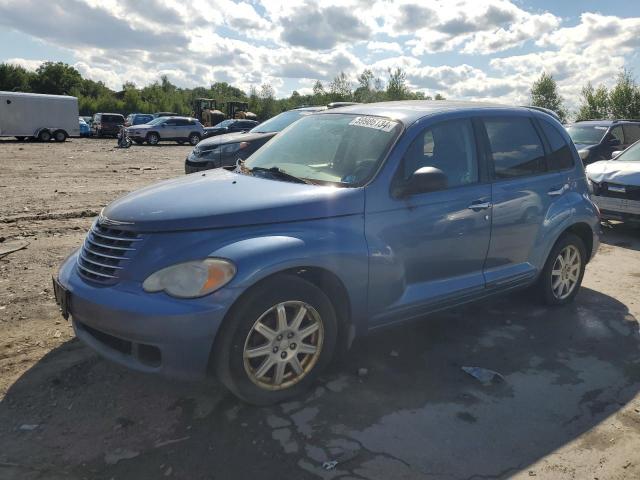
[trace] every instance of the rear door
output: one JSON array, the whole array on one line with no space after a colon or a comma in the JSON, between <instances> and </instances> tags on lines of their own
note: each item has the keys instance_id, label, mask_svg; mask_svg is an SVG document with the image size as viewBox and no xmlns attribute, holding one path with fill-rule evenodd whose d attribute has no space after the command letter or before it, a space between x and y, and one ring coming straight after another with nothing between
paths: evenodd
<instances>
[{"instance_id":1,"label":"rear door","mask_svg":"<svg viewBox=\"0 0 640 480\"><path fill-rule=\"evenodd\" d=\"M531 116L504 116L496 115L483 118L486 146L492 178L492 192L493 210L491 239L484 272L488 288L501 288L529 282L541 267L539 255L544 245L544 224L549 221L558 202L563 202L563 196L567 190L569 173L565 170L553 171L547 165L545 149L541 132Z\"/></svg>"},{"instance_id":2,"label":"rear door","mask_svg":"<svg viewBox=\"0 0 640 480\"><path fill-rule=\"evenodd\" d=\"M164 123L160 131L160 137L167 139L171 139L175 138L179 136L178 127L178 120L173 118L168 118Z\"/></svg>"}]
</instances>

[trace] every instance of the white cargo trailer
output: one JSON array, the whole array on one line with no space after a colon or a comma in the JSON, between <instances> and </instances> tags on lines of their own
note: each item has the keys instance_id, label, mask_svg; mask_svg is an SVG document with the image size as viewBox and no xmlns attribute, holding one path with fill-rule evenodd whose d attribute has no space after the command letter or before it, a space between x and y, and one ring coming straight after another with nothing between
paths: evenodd
<instances>
[{"instance_id":1,"label":"white cargo trailer","mask_svg":"<svg viewBox=\"0 0 640 480\"><path fill-rule=\"evenodd\" d=\"M30 137L45 141L53 139L60 142L65 141L68 136L79 136L79 121L78 102L76 97L69 96L36 94L0 91L0 137L14 136L20 140Z\"/></svg>"}]
</instances>

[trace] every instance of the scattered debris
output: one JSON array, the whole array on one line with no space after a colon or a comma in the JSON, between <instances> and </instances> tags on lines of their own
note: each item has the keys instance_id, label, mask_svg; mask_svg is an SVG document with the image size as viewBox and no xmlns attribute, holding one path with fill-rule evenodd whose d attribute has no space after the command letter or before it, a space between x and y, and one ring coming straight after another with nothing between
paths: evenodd
<instances>
[{"instance_id":1,"label":"scattered debris","mask_svg":"<svg viewBox=\"0 0 640 480\"><path fill-rule=\"evenodd\" d=\"M335 469L338 463L338 462L334 460L332 461L327 461L322 464L322 468L325 470L329 471Z\"/></svg>"},{"instance_id":2,"label":"scattered debris","mask_svg":"<svg viewBox=\"0 0 640 480\"><path fill-rule=\"evenodd\" d=\"M476 367L462 366L462 370L475 378L485 385L490 384L497 378L501 381L506 382L505 377L498 372L480 367Z\"/></svg>"},{"instance_id":3,"label":"scattered debris","mask_svg":"<svg viewBox=\"0 0 640 480\"><path fill-rule=\"evenodd\" d=\"M156 442L154 446L156 448L160 448L169 445L181 442L189 439L191 437L189 436L179 438Z\"/></svg>"},{"instance_id":4,"label":"scattered debris","mask_svg":"<svg viewBox=\"0 0 640 480\"><path fill-rule=\"evenodd\" d=\"M395 357L399 357L399 353L397 351L393 350L390 352L390 356Z\"/></svg>"},{"instance_id":5,"label":"scattered debris","mask_svg":"<svg viewBox=\"0 0 640 480\"><path fill-rule=\"evenodd\" d=\"M363 377L367 376L369 372L367 368L359 368L357 372L357 373L359 377Z\"/></svg>"},{"instance_id":6,"label":"scattered debris","mask_svg":"<svg viewBox=\"0 0 640 480\"><path fill-rule=\"evenodd\" d=\"M1 258L12 253L26 248L31 242L24 240L16 240L14 241L2 242L2 247L0 247L0 258Z\"/></svg>"},{"instance_id":7,"label":"scattered debris","mask_svg":"<svg viewBox=\"0 0 640 480\"><path fill-rule=\"evenodd\" d=\"M62 334L63 333L59 330L56 330L53 335L54 338L60 338Z\"/></svg>"},{"instance_id":8,"label":"scattered debris","mask_svg":"<svg viewBox=\"0 0 640 480\"><path fill-rule=\"evenodd\" d=\"M19 428L19 430L24 431L32 431L38 428L39 426L39 424L22 424Z\"/></svg>"},{"instance_id":9,"label":"scattered debris","mask_svg":"<svg viewBox=\"0 0 640 480\"><path fill-rule=\"evenodd\" d=\"M106 454L104 458L105 462L110 465L115 465L120 461L134 458L139 456L140 452L134 450L119 448Z\"/></svg>"},{"instance_id":10,"label":"scattered debris","mask_svg":"<svg viewBox=\"0 0 640 480\"><path fill-rule=\"evenodd\" d=\"M164 475L165 476L169 476L171 475L173 470L171 466L170 466L165 470Z\"/></svg>"}]
</instances>

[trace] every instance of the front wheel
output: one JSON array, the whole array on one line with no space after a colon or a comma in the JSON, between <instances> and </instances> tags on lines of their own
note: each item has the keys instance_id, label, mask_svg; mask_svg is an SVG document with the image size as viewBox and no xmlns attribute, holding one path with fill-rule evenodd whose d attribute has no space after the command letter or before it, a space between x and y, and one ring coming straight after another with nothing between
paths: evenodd
<instances>
[{"instance_id":1,"label":"front wheel","mask_svg":"<svg viewBox=\"0 0 640 480\"><path fill-rule=\"evenodd\" d=\"M337 322L334 308L324 292L311 283L292 275L280 275L255 287L234 307L225 321L220 340L216 345L215 366L220 380L237 396L249 403L259 405L271 404L291 398L305 391L317 378L330 361L336 344Z\"/></svg>"},{"instance_id":2,"label":"front wheel","mask_svg":"<svg viewBox=\"0 0 640 480\"><path fill-rule=\"evenodd\" d=\"M154 132L147 134L147 143L150 145L156 145L158 144L160 139L158 134Z\"/></svg>"},{"instance_id":3,"label":"front wheel","mask_svg":"<svg viewBox=\"0 0 640 480\"><path fill-rule=\"evenodd\" d=\"M194 133L189 135L188 140L190 145L193 146L197 145L200 141L200 135Z\"/></svg>"},{"instance_id":4,"label":"front wheel","mask_svg":"<svg viewBox=\"0 0 640 480\"><path fill-rule=\"evenodd\" d=\"M578 293L584 275L586 263L586 249L582 240L574 234L566 234L557 241L550 253L539 280L539 286L544 302L550 305L561 305L571 302Z\"/></svg>"}]
</instances>

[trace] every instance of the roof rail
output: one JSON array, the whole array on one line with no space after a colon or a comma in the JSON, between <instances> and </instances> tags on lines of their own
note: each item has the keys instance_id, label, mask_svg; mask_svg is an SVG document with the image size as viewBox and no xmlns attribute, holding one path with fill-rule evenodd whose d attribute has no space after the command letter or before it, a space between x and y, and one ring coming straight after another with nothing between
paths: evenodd
<instances>
[{"instance_id":1,"label":"roof rail","mask_svg":"<svg viewBox=\"0 0 640 480\"><path fill-rule=\"evenodd\" d=\"M640 122L640 119L615 119L611 121L613 122L612 123L628 121L629 122Z\"/></svg>"},{"instance_id":2,"label":"roof rail","mask_svg":"<svg viewBox=\"0 0 640 480\"><path fill-rule=\"evenodd\" d=\"M559 115L554 111L547 108L536 106L528 105L530 106L525 106L525 108L533 109L547 114L551 116L558 121L561 122Z\"/></svg>"}]
</instances>

